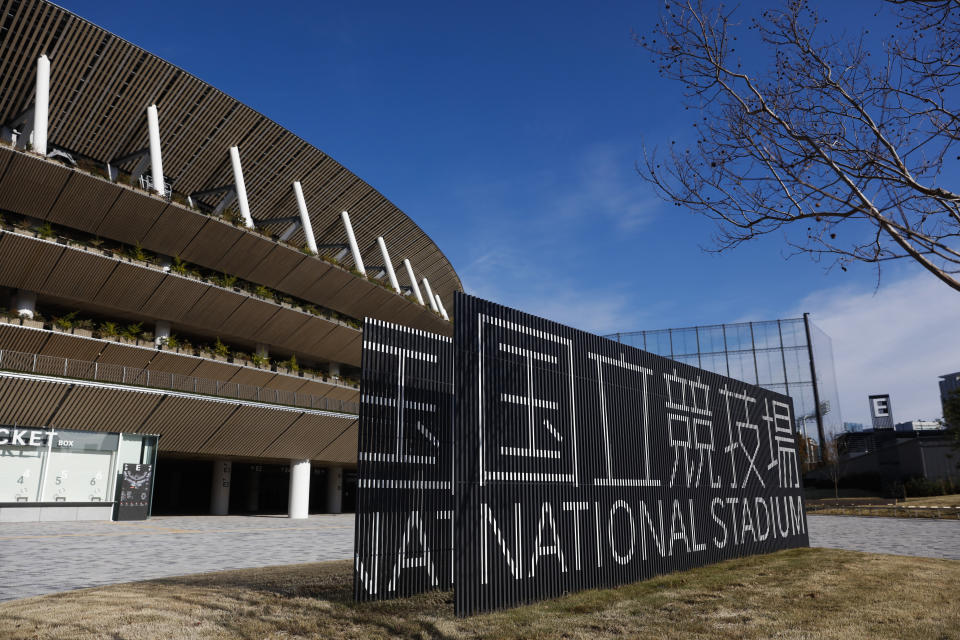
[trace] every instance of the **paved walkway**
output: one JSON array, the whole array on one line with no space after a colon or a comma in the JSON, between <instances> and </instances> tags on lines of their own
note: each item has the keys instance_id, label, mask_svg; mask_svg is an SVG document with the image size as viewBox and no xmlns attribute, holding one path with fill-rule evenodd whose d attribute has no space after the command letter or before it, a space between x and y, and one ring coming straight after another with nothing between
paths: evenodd
<instances>
[{"instance_id":1,"label":"paved walkway","mask_svg":"<svg viewBox=\"0 0 960 640\"><path fill-rule=\"evenodd\" d=\"M944 558L960 560L960 521L919 518L914 519L900 518L808 515L808 523L811 546L844 549L876 553Z\"/></svg>"},{"instance_id":2,"label":"paved walkway","mask_svg":"<svg viewBox=\"0 0 960 640\"><path fill-rule=\"evenodd\" d=\"M59 522L5 523L0 526L0 601L114 583L220 570L353 558L354 514L312 516L306 520L291 520L285 517L208 516L192 517L157 517L141 522Z\"/></svg>"},{"instance_id":3,"label":"paved walkway","mask_svg":"<svg viewBox=\"0 0 960 640\"><path fill-rule=\"evenodd\" d=\"M0 601L114 583L221 570L352 558L354 515L316 515L306 520L291 520L284 517L207 516L193 517L157 517L144 522L7 523L0 525ZM811 545L871 552L960 559L960 521L830 516L808 516Z\"/></svg>"}]
</instances>

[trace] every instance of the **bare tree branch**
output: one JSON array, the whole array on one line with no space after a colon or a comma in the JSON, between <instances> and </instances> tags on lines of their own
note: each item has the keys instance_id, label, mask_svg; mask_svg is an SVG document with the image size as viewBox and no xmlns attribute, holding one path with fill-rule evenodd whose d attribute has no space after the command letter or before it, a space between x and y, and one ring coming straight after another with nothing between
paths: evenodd
<instances>
[{"instance_id":1,"label":"bare tree branch","mask_svg":"<svg viewBox=\"0 0 960 640\"><path fill-rule=\"evenodd\" d=\"M718 222L715 251L724 251L771 232L782 231L790 248L818 259L829 256L844 269L853 261L876 264L898 259L912 259L949 286L960 292L960 192L948 183L960 166L960 113L960 0L891 0L888 7L898 19L896 32L881 41L865 30L856 38L839 39L822 34L824 20L802 0L788 0L781 10L768 10L744 24L735 22L735 10L707 5L705 0L686 0L667 4L652 35L636 35L635 40L652 54L662 76L684 84L687 110L700 115L694 126L698 136L692 147L679 151L673 143L668 153L646 148L638 172L667 200ZM755 38L770 49L771 66L756 75L745 70L735 48L743 36Z\"/></svg>"}]
</instances>

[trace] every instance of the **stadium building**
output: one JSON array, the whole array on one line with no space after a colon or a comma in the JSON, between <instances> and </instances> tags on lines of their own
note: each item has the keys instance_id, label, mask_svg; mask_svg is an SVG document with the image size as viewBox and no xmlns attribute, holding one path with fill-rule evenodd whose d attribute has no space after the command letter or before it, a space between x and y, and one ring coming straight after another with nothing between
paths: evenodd
<instances>
[{"instance_id":1,"label":"stadium building","mask_svg":"<svg viewBox=\"0 0 960 640\"><path fill-rule=\"evenodd\" d=\"M123 463L154 464L152 513L288 513L292 517L350 509L357 452L357 415L362 318L368 316L451 336L447 311L462 283L442 251L405 213L335 160L257 112L179 68L44 0L1 0L0 8L0 307L0 520L111 518L119 492L118 475Z\"/></svg>"},{"instance_id":2,"label":"stadium building","mask_svg":"<svg viewBox=\"0 0 960 640\"><path fill-rule=\"evenodd\" d=\"M839 403L831 340L805 313L801 318L713 325L611 334L607 338L685 363L790 396L794 402L796 429L806 444L806 459L809 464L822 456L821 442L844 431Z\"/></svg>"}]
</instances>

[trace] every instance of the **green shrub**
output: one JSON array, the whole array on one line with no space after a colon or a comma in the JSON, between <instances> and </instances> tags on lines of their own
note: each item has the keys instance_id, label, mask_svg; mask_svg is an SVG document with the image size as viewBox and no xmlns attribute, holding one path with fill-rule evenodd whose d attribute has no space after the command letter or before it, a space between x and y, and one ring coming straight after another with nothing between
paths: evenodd
<instances>
[{"instance_id":1,"label":"green shrub","mask_svg":"<svg viewBox=\"0 0 960 640\"><path fill-rule=\"evenodd\" d=\"M212 346L212 352L216 355L223 358L229 357L230 351L229 347L222 342L218 336Z\"/></svg>"},{"instance_id":2,"label":"green shrub","mask_svg":"<svg viewBox=\"0 0 960 640\"><path fill-rule=\"evenodd\" d=\"M74 311L64 315L54 318L54 323L59 329L68 330L75 326L74 320L78 312Z\"/></svg>"}]
</instances>

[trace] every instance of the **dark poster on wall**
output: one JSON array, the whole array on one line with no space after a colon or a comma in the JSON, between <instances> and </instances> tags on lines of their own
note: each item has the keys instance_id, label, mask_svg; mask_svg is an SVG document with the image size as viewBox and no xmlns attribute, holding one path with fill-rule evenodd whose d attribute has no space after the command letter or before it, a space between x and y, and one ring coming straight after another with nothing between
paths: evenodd
<instances>
[{"instance_id":1,"label":"dark poster on wall","mask_svg":"<svg viewBox=\"0 0 960 640\"><path fill-rule=\"evenodd\" d=\"M146 520L149 516L152 496L153 464L124 463L122 469L116 519L120 521L135 520Z\"/></svg>"},{"instance_id":2,"label":"dark poster on wall","mask_svg":"<svg viewBox=\"0 0 960 640\"><path fill-rule=\"evenodd\" d=\"M456 611L460 616L516 605L587 588L615 585L739 556L808 545L791 398L459 293L455 294L456 412L454 432L456 489L455 550Z\"/></svg>"},{"instance_id":3,"label":"dark poster on wall","mask_svg":"<svg viewBox=\"0 0 960 640\"><path fill-rule=\"evenodd\" d=\"M453 577L453 480L452 449L453 399L453 346L450 338L368 318L364 322L359 426L354 588L357 600L375 600L410 595L432 589L451 589Z\"/></svg>"}]
</instances>

